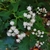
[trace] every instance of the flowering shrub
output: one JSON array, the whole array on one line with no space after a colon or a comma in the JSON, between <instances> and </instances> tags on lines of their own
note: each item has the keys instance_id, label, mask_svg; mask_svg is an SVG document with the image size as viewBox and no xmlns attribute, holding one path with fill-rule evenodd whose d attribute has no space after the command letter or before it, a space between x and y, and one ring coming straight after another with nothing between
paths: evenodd
<instances>
[{"instance_id":1,"label":"flowering shrub","mask_svg":"<svg viewBox=\"0 0 50 50\"><path fill-rule=\"evenodd\" d=\"M43 22L43 18L47 18L45 17L49 14L47 14L49 9L48 10L46 6L42 6L44 5L43 4L45 5L46 3L45 4L42 2L43 3L38 3L40 1L34 1L36 0L32 1L37 3L36 4L34 2L33 5L31 1L31 4L29 0L29 2L25 0L21 1L23 0L17 0L19 1L15 0L0 0L0 36L1 40L4 40L4 42L7 41L9 42L7 43L8 42L4 43L4 47L6 44L6 50L11 50L9 49L13 50L49 50L47 49L50 48L50 47L47 46L49 45L50 46L48 42L48 38L47 33L48 35L47 29L45 27L46 24L49 28L50 26L50 19L49 21L48 19L46 23L43 23L45 20ZM15 49L14 48L12 49L12 47L18 47ZM50 8L49 6L48 4L48 8ZM10 40L11 42L9 45ZM7 39L8 37L8 41Z\"/></svg>"}]
</instances>

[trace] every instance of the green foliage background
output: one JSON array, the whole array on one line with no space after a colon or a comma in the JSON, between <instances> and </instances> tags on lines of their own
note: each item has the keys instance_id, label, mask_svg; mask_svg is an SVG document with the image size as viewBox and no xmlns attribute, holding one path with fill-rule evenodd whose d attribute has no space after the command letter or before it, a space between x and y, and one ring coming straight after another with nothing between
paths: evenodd
<instances>
[{"instance_id":1,"label":"green foliage background","mask_svg":"<svg viewBox=\"0 0 50 50\"><path fill-rule=\"evenodd\" d=\"M5 50L6 47L9 48L9 50L15 50L15 49L10 49L11 47L15 47L18 46L18 48L16 50L18 49L18 50L29 50L30 49L30 47L33 47L35 45L35 42L36 42L35 38L31 34L30 37L27 37L25 39L23 39L23 41L20 44L16 44L15 40L14 40L15 38L12 38L12 37L7 37L6 33L10 26L10 25L9 23L11 20L14 20L15 21L15 25L18 26L18 29L20 29L20 30L25 31L25 29L24 29L23 25L22 25L23 21L26 21L27 19L25 19L23 18L23 13L28 11L26 11L26 8L28 5L31 5L33 7L33 11L35 11L35 9L39 6L39 7L45 7L47 9L47 11L50 11L50 0L0 0L0 38L1 40L0 40L0 48L2 48L2 50ZM38 15L36 17L37 22L35 23L35 25L32 27L32 29L35 27L38 30L39 29L43 31L46 31L46 29L44 28L46 26L42 24L42 22L43 20ZM43 50L50 50L50 44L46 42L47 43L47 47L46 44L43 46L44 48ZM32 41L30 41L30 38ZM39 27L39 25L41 26ZM47 37L44 37L47 38ZM18 23L18 24L17 24ZM28 40L28 41L27 40ZM45 46L45 47L44 46Z\"/></svg>"}]
</instances>

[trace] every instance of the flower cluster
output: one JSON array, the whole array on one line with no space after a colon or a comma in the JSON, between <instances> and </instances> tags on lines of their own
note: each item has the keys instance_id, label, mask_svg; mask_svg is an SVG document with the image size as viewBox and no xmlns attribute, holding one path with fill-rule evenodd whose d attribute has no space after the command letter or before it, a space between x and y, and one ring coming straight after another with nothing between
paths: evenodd
<instances>
[{"instance_id":1,"label":"flower cluster","mask_svg":"<svg viewBox=\"0 0 50 50\"><path fill-rule=\"evenodd\" d=\"M36 29L33 29L33 30L32 34L38 36L36 37L40 37L43 38L44 32L44 31L41 32L40 30L36 31Z\"/></svg>"},{"instance_id":2,"label":"flower cluster","mask_svg":"<svg viewBox=\"0 0 50 50\"><path fill-rule=\"evenodd\" d=\"M17 36L18 38L17 37L16 42L20 43L20 41L27 35L25 33L19 34L20 33L18 29L17 29L15 25L14 27L14 21L10 21L11 28L10 26L10 28L7 32L7 36L13 36L13 37Z\"/></svg>"},{"instance_id":3,"label":"flower cluster","mask_svg":"<svg viewBox=\"0 0 50 50\"><path fill-rule=\"evenodd\" d=\"M44 8L37 7L37 14L40 14L38 15L43 14L44 18L47 14L47 10Z\"/></svg>"},{"instance_id":4,"label":"flower cluster","mask_svg":"<svg viewBox=\"0 0 50 50\"><path fill-rule=\"evenodd\" d=\"M35 46L39 48L44 44L44 40L43 42L37 41L35 45Z\"/></svg>"},{"instance_id":5,"label":"flower cluster","mask_svg":"<svg viewBox=\"0 0 50 50\"><path fill-rule=\"evenodd\" d=\"M30 22L23 22L23 25L25 29L27 26L27 30L31 30L31 28L35 22L35 16L36 14L32 12L32 7L30 6L28 6L27 9L29 13L25 13L22 15L28 19L30 19Z\"/></svg>"}]
</instances>

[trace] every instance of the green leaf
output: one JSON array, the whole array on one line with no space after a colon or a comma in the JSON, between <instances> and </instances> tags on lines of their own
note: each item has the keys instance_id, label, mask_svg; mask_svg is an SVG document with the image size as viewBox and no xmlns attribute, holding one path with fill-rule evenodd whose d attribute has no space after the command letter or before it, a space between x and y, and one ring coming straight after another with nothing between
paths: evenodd
<instances>
[{"instance_id":1,"label":"green leaf","mask_svg":"<svg viewBox=\"0 0 50 50\"><path fill-rule=\"evenodd\" d=\"M29 41L30 42L28 37L24 38L20 44L19 43L18 50L29 50L30 49L29 45Z\"/></svg>"}]
</instances>

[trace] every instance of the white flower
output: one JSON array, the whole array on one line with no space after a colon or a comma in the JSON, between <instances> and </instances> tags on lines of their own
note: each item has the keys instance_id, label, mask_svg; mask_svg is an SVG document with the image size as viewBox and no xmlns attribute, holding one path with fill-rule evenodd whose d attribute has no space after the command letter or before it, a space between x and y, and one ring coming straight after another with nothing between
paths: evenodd
<instances>
[{"instance_id":1,"label":"white flower","mask_svg":"<svg viewBox=\"0 0 50 50\"><path fill-rule=\"evenodd\" d=\"M34 18L36 14L34 13L32 15Z\"/></svg>"},{"instance_id":2,"label":"white flower","mask_svg":"<svg viewBox=\"0 0 50 50\"><path fill-rule=\"evenodd\" d=\"M9 29L14 30L17 28L14 26L13 26Z\"/></svg>"},{"instance_id":3,"label":"white flower","mask_svg":"<svg viewBox=\"0 0 50 50\"><path fill-rule=\"evenodd\" d=\"M45 43L44 41L43 44Z\"/></svg>"},{"instance_id":4,"label":"white flower","mask_svg":"<svg viewBox=\"0 0 50 50\"><path fill-rule=\"evenodd\" d=\"M35 35L38 35L38 33L35 33Z\"/></svg>"},{"instance_id":5,"label":"white flower","mask_svg":"<svg viewBox=\"0 0 50 50\"><path fill-rule=\"evenodd\" d=\"M39 37L43 38L43 35L42 35Z\"/></svg>"},{"instance_id":6,"label":"white flower","mask_svg":"<svg viewBox=\"0 0 50 50\"><path fill-rule=\"evenodd\" d=\"M37 33L40 35L43 33L39 32Z\"/></svg>"},{"instance_id":7,"label":"white flower","mask_svg":"<svg viewBox=\"0 0 50 50\"><path fill-rule=\"evenodd\" d=\"M24 29L25 27L26 29L27 23L28 22L23 22Z\"/></svg>"},{"instance_id":8,"label":"white flower","mask_svg":"<svg viewBox=\"0 0 50 50\"><path fill-rule=\"evenodd\" d=\"M14 33L12 33L13 38L16 34Z\"/></svg>"},{"instance_id":9,"label":"white flower","mask_svg":"<svg viewBox=\"0 0 50 50\"><path fill-rule=\"evenodd\" d=\"M29 26L28 25L27 30L31 30L31 27Z\"/></svg>"},{"instance_id":10,"label":"white flower","mask_svg":"<svg viewBox=\"0 0 50 50\"><path fill-rule=\"evenodd\" d=\"M19 43L22 41L20 39L16 39L16 42Z\"/></svg>"},{"instance_id":11,"label":"white flower","mask_svg":"<svg viewBox=\"0 0 50 50\"><path fill-rule=\"evenodd\" d=\"M42 31L38 30L37 33L38 31L38 33Z\"/></svg>"},{"instance_id":12,"label":"white flower","mask_svg":"<svg viewBox=\"0 0 50 50\"><path fill-rule=\"evenodd\" d=\"M37 48L39 44L35 44L35 45Z\"/></svg>"},{"instance_id":13,"label":"white flower","mask_svg":"<svg viewBox=\"0 0 50 50\"><path fill-rule=\"evenodd\" d=\"M11 29L7 31L10 33L13 31Z\"/></svg>"},{"instance_id":14,"label":"white flower","mask_svg":"<svg viewBox=\"0 0 50 50\"><path fill-rule=\"evenodd\" d=\"M28 13L27 18L30 19L31 17L30 13L29 15Z\"/></svg>"},{"instance_id":15,"label":"white flower","mask_svg":"<svg viewBox=\"0 0 50 50\"><path fill-rule=\"evenodd\" d=\"M36 31L35 27L33 30L34 31Z\"/></svg>"},{"instance_id":16,"label":"white flower","mask_svg":"<svg viewBox=\"0 0 50 50\"><path fill-rule=\"evenodd\" d=\"M15 29L14 32L15 34L19 34L19 30L17 29Z\"/></svg>"},{"instance_id":17,"label":"white flower","mask_svg":"<svg viewBox=\"0 0 50 50\"><path fill-rule=\"evenodd\" d=\"M40 35L36 35L39 37L40 37Z\"/></svg>"},{"instance_id":18,"label":"white flower","mask_svg":"<svg viewBox=\"0 0 50 50\"><path fill-rule=\"evenodd\" d=\"M24 33L21 34L22 37L26 37L26 34Z\"/></svg>"},{"instance_id":19,"label":"white flower","mask_svg":"<svg viewBox=\"0 0 50 50\"><path fill-rule=\"evenodd\" d=\"M10 25L14 25L14 21L10 21Z\"/></svg>"},{"instance_id":20,"label":"white flower","mask_svg":"<svg viewBox=\"0 0 50 50\"><path fill-rule=\"evenodd\" d=\"M44 43L40 42L41 45L44 45L42 44Z\"/></svg>"},{"instance_id":21,"label":"white flower","mask_svg":"<svg viewBox=\"0 0 50 50\"><path fill-rule=\"evenodd\" d=\"M39 7L36 8L39 9Z\"/></svg>"},{"instance_id":22,"label":"white flower","mask_svg":"<svg viewBox=\"0 0 50 50\"><path fill-rule=\"evenodd\" d=\"M36 33L32 32L33 35Z\"/></svg>"},{"instance_id":23,"label":"white flower","mask_svg":"<svg viewBox=\"0 0 50 50\"><path fill-rule=\"evenodd\" d=\"M45 17L47 14L44 14Z\"/></svg>"},{"instance_id":24,"label":"white flower","mask_svg":"<svg viewBox=\"0 0 50 50\"><path fill-rule=\"evenodd\" d=\"M50 26L50 19L47 23L47 26Z\"/></svg>"},{"instance_id":25,"label":"white flower","mask_svg":"<svg viewBox=\"0 0 50 50\"><path fill-rule=\"evenodd\" d=\"M21 41L23 38L23 36L19 35L18 36L18 37Z\"/></svg>"},{"instance_id":26,"label":"white flower","mask_svg":"<svg viewBox=\"0 0 50 50\"><path fill-rule=\"evenodd\" d=\"M25 16L23 17L27 17L27 13L22 14Z\"/></svg>"},{"instance_id":27,"label":"white flower","mask_svg":"<svg viewBox=\"0 0 50 50\"><path fill-rule=\"evenodd\" d=\"M7 32L7 36L11 36L11 33Z\"/></svg>"},{"instance_id":28,"label":"white flower","mask_svg":"<svg viewBox=\"0 0 50 50\"><path fill-rule=\"evenodd\" d=\"M31 11L28 13L31 15L34 13Z\"/></svg>"},{"instance_id":29,"label":"white flower","mask_svg":"<svg viewBox=\"0 0 50 50\"><path fill-rule=\"evenodd\" d=\"M30 7L29 5L27 8L28 11L31 11L32 9L31 5Z\"/></svg>"},{"instance_id":30,"label":"white flower","mask_svg":"<svg viewBox=\"0 0 50 50\"><path fill-rule=\"evenodd\" d=\"M31 19L31 22L34 23L35 21L35 19Z\"/></svg>"},{"instance_id":31,"label":"white flower","mask_svg":"<svg viewBox=\"0 0 50 50\"><path fill-rule=\"evenodd\" d=\"M39 44L39 41L36 42Z\"/></svg>"},{"instance_id":32,"label":"white flower","mask_svg":"<svg viewBox=\"0 0 50 50\"><path fill-rule=\"evenodd\" d=\"M42 31L42 34L44 34L44 31Z\"/></svg>"}]
</instances>

